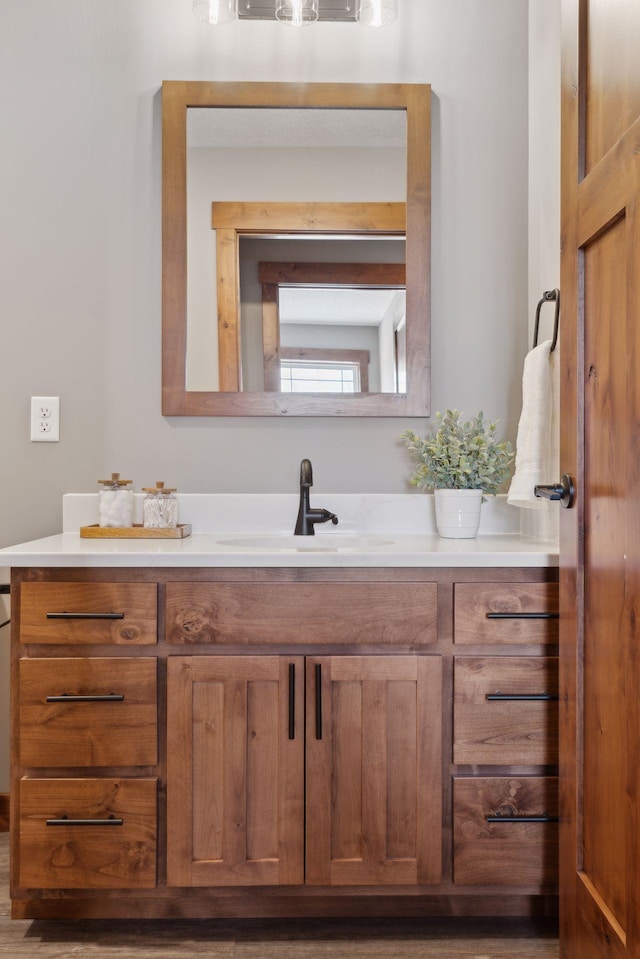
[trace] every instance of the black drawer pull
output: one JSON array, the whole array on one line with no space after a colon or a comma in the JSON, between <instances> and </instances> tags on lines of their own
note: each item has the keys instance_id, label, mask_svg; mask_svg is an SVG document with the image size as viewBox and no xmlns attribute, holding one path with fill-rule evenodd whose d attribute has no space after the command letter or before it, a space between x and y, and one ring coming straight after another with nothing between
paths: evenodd
<instances>
[{"instance_id":1,"label":"black drawer pull","mask_svg":"<svg viewBox=\"0 0 640 959\"><path fill-rule=\"evenodd\" d=\"M540 693L542 694L513 694L496 692L495 694L486 694L486 700L489 701L503 702L520 701L545 702L558 702L560 697L556 694Z\"/></svg>"},{"instance_id":2,"label":"black drawer pull","mask_svg":"<svg viewBox=\"0 0 640 959\"><path fill-rule=\"evenodd\" d=\"M559 612L488 612L485 617L490 620L550 620L559 619Z\"/></svg>"},{"instance_id":3,"label":"black drawer pull","mask_svg":"<svg viewBox=\"0 0 640 959\"><path fill-rule=\"evenodd\" d=\"M124 619L124 613L120 612L46 612L46 619L87 620L113 620Z\"/></svg>"},{"instance_id":4,"label":"black drawer pull","mask_svg":"<svg viewBox=\"0 0 640 959\"><path fill-rule=\"evenodd\" d=\"M46 819L46 826L122 826L124 822L123 819L119 819L111 816L107 819L72 819L65 816L60 818Z\"/></svg>"},{"instance_id":5,"label":"black drawer pull","mask_svg":"<svg viewBox=\"0 0 640 959\"><path fill-rule=\"evenodd\" d=\"M295 664L290 662L288 671L289 679L289 729L288 736L289 740L295 740Z\"/></svg>"},{"instance_id":6,"label":"black drawer pull","mask_svg":"<svg viewBox=\"0 0 640 959\"><path fill-rule=\"evenodd\" d=\"M315 721L316 731L315 729L316 740L322 740L323 736L323 732L322 725L323 721L322 714L322 669L321 664L315 664L315 691L316 695L315 712Z\"/></svg>"},{"instance_id":7,"label":"black drawer pull","mask_svg":"<svg viewBox=\"0 0 640 959\"><path fill-rule=\"evenodd\" d=\"M106 702L120 702L124 701L124 694L91 694L83 695L65 694L46 696L46 702L49 703Z\"/></svg>"},{"instance_id":8,"label":"black drawer pull","mask_svg":"<svg viewBox=\"0 0 640 959\"><path fill-rule=\"evenodd\" d=\"M511 816L491 815L486 817L486 823L559 823L559 816L550 816L545 813L538 815L524 815L520 816L516 815Z\"/></svg>"}]
</instances>

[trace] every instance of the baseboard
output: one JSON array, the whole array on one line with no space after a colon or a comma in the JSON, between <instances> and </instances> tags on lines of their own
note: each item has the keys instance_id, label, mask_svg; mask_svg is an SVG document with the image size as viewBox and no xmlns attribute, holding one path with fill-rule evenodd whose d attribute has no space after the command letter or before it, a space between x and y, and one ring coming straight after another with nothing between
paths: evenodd
<instances>
[{"instance_id":1,"label":"baseboard","mask_svg":"<svg viewBox=\"0 0 640 959\"><path fill-rule=\"evenodd\" d=\"M0 832L5 832L9 831L10 807L10 794L0 793Z\"/></svg>"}]
</instances>

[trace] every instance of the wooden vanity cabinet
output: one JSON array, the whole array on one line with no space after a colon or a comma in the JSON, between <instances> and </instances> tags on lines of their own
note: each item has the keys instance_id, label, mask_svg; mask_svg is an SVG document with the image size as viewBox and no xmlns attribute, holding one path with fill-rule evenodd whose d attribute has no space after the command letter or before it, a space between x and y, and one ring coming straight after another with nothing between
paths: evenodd
<instances>
[{"instance_id":1,"label":"wooden vanity cabinet","mask_svg":"<svg viewBox=\"0 0 640 959\"><path fill-rule=\"evenodd\" d=\"M529 915L553 911L556 861L555 703L557 623L556 571L545 569L112 569L22 569L13 571L12 915L17 918L504 915ZM486 697L505 691L539 698L494 702Z\"/></svg>"}]
</instances>

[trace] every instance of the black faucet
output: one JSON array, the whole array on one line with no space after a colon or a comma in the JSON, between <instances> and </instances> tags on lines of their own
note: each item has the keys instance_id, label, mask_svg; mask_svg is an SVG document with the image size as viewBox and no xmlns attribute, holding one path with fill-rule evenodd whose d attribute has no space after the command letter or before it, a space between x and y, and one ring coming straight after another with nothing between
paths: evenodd
<instances>
[{"instance_id":1,"label":"black faucet","mask_svg":"<svg viewBox=\"0 0 640 959\"><path fill-rule=\"evenodd\" d=\"M309 501L309 491L313 483L312 465L308 459L302 459L300 466L300 498L299 509L295 527L294 535L315 536L315 524L331 521L334 525L338 525L338 517L334 514L325 509L311 509Z\"/></svg>"}]
</instances>

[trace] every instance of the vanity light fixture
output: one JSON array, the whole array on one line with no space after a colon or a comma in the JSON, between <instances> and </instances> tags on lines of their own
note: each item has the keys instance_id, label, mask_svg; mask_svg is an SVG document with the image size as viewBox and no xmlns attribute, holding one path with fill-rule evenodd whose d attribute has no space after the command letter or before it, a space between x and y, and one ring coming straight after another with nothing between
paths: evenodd
<instances>
[{"instance_id":1,"label":"vanity light fixture","mask_svg":"<svg viewBox=\"0 0 640 959\"><path fill-rule=\"evenodd\" d=\"M377 27L389 24L396 20L398 15L398 0L193 0L193 12L196 17L213 26L238 20L274 20L294 26L303 26L320 21L347 22L358 22L365 25Z\"/></svg>"}]
</instances>

